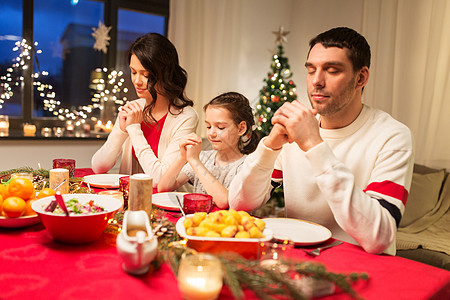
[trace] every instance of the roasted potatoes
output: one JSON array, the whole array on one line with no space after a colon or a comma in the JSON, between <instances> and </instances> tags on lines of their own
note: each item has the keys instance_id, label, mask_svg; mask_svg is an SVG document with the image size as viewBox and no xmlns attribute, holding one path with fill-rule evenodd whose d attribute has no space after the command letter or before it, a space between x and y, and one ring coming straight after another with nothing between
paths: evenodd
<instances>
[{"instance_id":1,"label":"roasted potatoes","mask_svg":"<svg viewBox=\"0 0 450 300\"><path fill-rule=\"evenodd\" d=\"M193 216L186 218L183 222L187 235L211 237L258 238L264 238L263 232L265 227L265 222L252 216L244 211L238 211L232 209L228 210L220 210L207 214L203 212L195 213Z\"/></svg>"}]
</instances>

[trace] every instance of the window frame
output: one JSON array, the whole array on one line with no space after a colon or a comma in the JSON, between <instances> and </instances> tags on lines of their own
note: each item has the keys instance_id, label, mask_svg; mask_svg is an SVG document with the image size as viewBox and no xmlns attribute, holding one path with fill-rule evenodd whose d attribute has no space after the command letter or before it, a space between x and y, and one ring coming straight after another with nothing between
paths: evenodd
<instances>
[{"instance_id":1,"label":"window frame","mask_svg":"<svg viewBox=\"0 0 450 300\"><path fill-rule=\"evenodd\" d=\"M114 68L116 60L118 12L119 9L127 9L141 12L154 14L165 17L165 34L167 36L168 28L170 0L93 0L104 4L104 25L112 27L109 33L110 37L108 51L104 56L103 61L104 66L108 68ZM20 117L14 116L10 116L10 130L21 130L23 123L30 123L35 124L38 128L47 127L64 126L65 122L60 120L55 117L33 117L33 79L31 75L34 73L33 57L27 62L28 68L22 71L24 79L21 86L22 94L21 100L22 106L22 114ZM23 0L23 7L22 38L34 42L34 0Z\"/></svg>"}]
</instances>

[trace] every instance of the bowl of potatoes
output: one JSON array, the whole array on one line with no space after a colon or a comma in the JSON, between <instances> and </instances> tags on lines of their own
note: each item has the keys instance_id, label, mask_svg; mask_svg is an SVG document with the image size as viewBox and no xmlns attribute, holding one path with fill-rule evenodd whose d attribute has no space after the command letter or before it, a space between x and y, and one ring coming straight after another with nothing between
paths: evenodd
<instances>
[{"instance_id":1,"label":"bowl of potatoes","mask_svg":"<svg viewBox=\"0 0 450 300\"><path fill-rule=\"evenodd\" d=\"M221 210L209 213L203 212L199 212L187 215L179 219L176 224L176 229L179 235L187 240L187 246L201 252L219 253L226 252L235 252L246 258L253 258L257 257L259 242L272 240L273 234L269 228L266 228L265 223L262 219L256 218L244 211L236 211L231 209L229 210Z\"/></svg>"}]
</instances>

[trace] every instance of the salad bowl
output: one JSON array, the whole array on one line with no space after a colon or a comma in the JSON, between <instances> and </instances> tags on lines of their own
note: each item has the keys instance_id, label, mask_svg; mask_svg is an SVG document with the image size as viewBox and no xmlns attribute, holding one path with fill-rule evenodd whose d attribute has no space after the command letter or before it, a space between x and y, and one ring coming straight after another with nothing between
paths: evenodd
<instances>
[{"instance_id":1,"label":"salad bowl","mask_svg":"<svg viewBox=\"0 0 450 300\"><path fill-rule=\"evenodd\" d=\"M52 210L55 205L56 200L54 196L45 197L36 201L32 204L32 208L38 215L41 221L55 241L76 244L88 243L99 239L106 227L110 218L112 218L122 205L121 201L110 196L93 194L64 194L62 196L70 213L68 217L63 213L59 213L58 207ZM75 198L83 209L75 208L73 204Z\"/></svg>"}]
</instances>

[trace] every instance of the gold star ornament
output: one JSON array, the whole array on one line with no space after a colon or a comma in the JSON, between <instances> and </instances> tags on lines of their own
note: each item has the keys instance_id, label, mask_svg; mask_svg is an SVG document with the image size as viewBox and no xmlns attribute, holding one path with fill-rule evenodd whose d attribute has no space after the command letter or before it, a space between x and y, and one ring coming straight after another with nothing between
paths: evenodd
<instances>
[{"instance_id":1,"label":"gold star ornament","mask_svg":"<svg viewBox=\"0 0 450 300\"><path fill-rule=\"evenodd\" d=\"M278 45L282 45L283 43L287 43L287 38L286 36L291 32L289 31L285 31L283 26L280 26L279 30L277 31L271 32L276 35L276 39L275 43Z\"/></svg>"}]
</instances>

